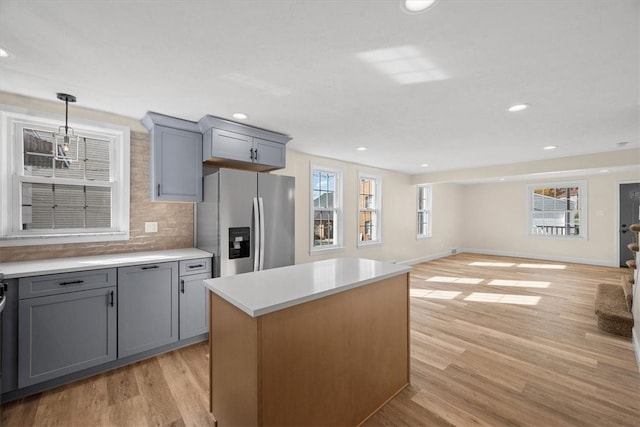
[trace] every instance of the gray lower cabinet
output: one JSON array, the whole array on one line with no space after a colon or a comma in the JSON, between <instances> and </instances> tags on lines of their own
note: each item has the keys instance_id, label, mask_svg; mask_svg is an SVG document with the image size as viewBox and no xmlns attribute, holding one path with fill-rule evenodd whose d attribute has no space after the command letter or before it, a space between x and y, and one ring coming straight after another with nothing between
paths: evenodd
<instances>
[{"instance_id":1,"label":"gray lower cabinet","mask_svg":"<svg viewBox=\"0 0 640 427\"><path fill-rule=\"evenodd\" d=\"M24 387L101 364L116 359L117 288L113 286L104 288L70 292L19 300L18 308L19 314L18 325L18 387Z\"/></svg>"},{"instance_id":2,"label":"gray lower cabinet","mask_svg":"<svg viewBox=\"0 0 640 427\"><path fill-rule=\"evenodd\" d=\"M212 277L212 258L196 259L36 276L7 280L7 303L3 314L0 363L2 371L2 392L17 396L23 396L58 385L61 377L67 380L81 377L87 373L94 373L120 366L154 354L206 339L209 315L208 294L202 281Z\"/></svg>"},{"instance_id":3,"label":"gray lower cabinet","mask_svg":"<svg viewBox=\"0 0 640 427\"><path fill-rule=\"evenodd\" d=\"M178 261L118 268L118 357L121 358L155 348L178 341L178 280L179 274Z\"/></svg>"},{"instance_id":4,"label":"gray lower cabinet","mask_svg":"<svg viewBox=\"0 0 640 427\"><path fill-rule=\"evenodd\" d=\"M207 291L203 284L203 280L211 278L211 274L201 274L199 275L185 276L180 279L180 287L181 291L180 296L180 309L179 336L181 340L208 332L208 321L209 307Z\"/></svg>"},{"instance_id":5,"label":"gray lower cabinet","mask_svg":"<svg viewBox=\"0 0 640 427\"><path fill-rule=\"evenodd\" d=\"M181 341L208 332L209 306L208 290L204 286L203 281L212 277L212 258L204 258L186 261L180 261L180 283L179 306L179 337Z\"/></svg>"}]
</instances>

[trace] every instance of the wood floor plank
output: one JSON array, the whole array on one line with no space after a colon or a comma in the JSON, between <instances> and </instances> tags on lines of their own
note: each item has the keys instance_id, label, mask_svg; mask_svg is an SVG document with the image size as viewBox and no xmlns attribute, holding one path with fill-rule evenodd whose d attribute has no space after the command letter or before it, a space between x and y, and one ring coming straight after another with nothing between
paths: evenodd
<instances>
[{"instance_id":1,"label":"wood floor plank","mask_svg":"<svg viewBox=\"0 0 640 427\"><path fill-rule=\"evenodd\" d=\"M140 392L141 396L145 402L147 407L146 413L148 424L161 426L170 425L175 425L181 419L181 415L174 397L167 382L163 371L159 363L160 356L152 359L147 363L142 364L134 371Z\"/></svg>"},{"instance_id":2,"label":"wood floor plank","mask_svg":"<svg viewBox=\"0 0 640 427\"><path fill-rule=\"evenodd\" d=\"M116 370L106 377L109 405L116 405L121 402L126 401L140 394L137 383L134 371L134 365L129 365Z\"/></svg>"},{"instance_id":3,"label":"wood floor plank","mask_svg":"<svg viewBox=\"0 0 640 427\"><path fill-rule=\"evenodd\" d=\"M213 416L209 411L209 397L208 382L204 388L195 378L185 362L182 352L171 352L158 358L160 366L185 425L190 426L212 426L216 423Z\"/></svg>"},{"instance_id":4,"label":"wood floor plank","mask_svg":"<svg viewBox=\"0 0 640 427\"><path fill-rule=\"evenodd\" d=\"M640 426L640 375L630 339L607 334L597 330L593 302L597 283L619 283L621 275L630 273L625 269L470 254L457 255L415 265L411 277L411 384L368 420L364 426L542 426ZM4 426L190 426L213 426L213 419L208 410L208 343L201 343L33 396L3 405L2 422Z\"/></svg>"}]
</instances>

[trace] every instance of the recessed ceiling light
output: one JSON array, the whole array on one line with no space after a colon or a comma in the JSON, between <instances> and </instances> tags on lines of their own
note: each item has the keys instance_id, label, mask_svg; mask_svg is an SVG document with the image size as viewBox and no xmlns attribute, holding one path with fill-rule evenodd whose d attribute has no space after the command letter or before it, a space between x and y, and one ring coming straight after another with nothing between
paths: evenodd
<instances>
[{"instance_id":1,"label":"recessed ceiling light","mask_svg":"<svg viewBox=\"0 0 640 427\"><path fill-rule=\"evenodd\" d=\"M558 148L558 147L554 145L551 145L543 147L544 150L553 150Z\"/></svg>"},{"instance_id":2,"label":"recessed ceiling light","mask_svg":"<svg viewBox=\"0 0 640 427\"><path fill-rule=\"evenodd\" d=\"M1 48L0 49L0 57L7 57L9 56L8 52Z\"/></svg>"},{"instance_id":3,"label":"recessed ceiling light","mask_svg":"<svg viewBox=\"0 0 640 427\"><path fill-rule=\"evenodd\" d=\"M248 115L244 113L238 112L232 115L235 119L242 120L244 120L248 118Z\"/></svg>"},{"instance_id":4,"label":"recessed ceiling light","mask_svg":"<svg viewBox=\"0 0 640 427\"><path fill-rule=\"evenodd\" d=\"M429 164L425 163L423 164L422 164L419 166L425 168L429 166Z\"/></svg>"},{"instance_id":5,"label":"recessed ceiling light","mask_svg":"<svg viewBox=\"0 0 640 427\"><path fill-rule=\"evenodd\" d=\"M610 171L608 169L604 169L599 172L604 173L606 173Z\"/></svg>"},{"instance_id":6,"label":"recessed ceiling light","mask_svg":"<svg viewBox=\"0 0 640 427\"><path fill-rule=\"evenodd\" d=\"M508 111L511 112L516 112L524 110L528 108L529 106L526 104L515 104L508 108Z\"/></svg>"},{"instance_id":7,"label":"recessed ceiling light","mask_svg":"<svg viewBox=\"0 0 640 427\"><path fill-rule=\"evenodd\" d=\"M364 151L368 149L365 147L358 147L357 150L360 151Z\"/></svg>"},{"instance_id":8,"label":"recessed ceiling light","mask_svg":"<svg viewBox=\"0 0 640 427\"><path fill-rule=\"evenodd\" d=\"M415 14L424 12L435 4L436 0L405 0L401 2L403 10L408 13Z\"/></svg>"},{"instance_id":9,"label":"recessed ceiling light","mask_svg":"<svg viewBox=\"0 0 640 427\"><path fill-rule=\"evenodd\" d=\"M499 178L499 181L505 181L505 178Z\"/></svg>"}]
</instances>

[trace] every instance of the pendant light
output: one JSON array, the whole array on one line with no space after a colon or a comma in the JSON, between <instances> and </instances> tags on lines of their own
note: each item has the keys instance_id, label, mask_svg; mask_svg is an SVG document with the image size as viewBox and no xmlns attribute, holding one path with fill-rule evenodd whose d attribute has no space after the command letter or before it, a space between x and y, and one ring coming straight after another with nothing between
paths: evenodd
<instances>
[{"instance_id":1,"label":"pendant light","mask_svg":"<svg viewBox=\"0 0 640 427\"><path fill-rule=\"evenodd\" d=\"M75 134L73 129L68 126L68 106L69 102L76 102L76 98L75 96L63 93L57 93L57 98L60 100L65 101L65 126L60 126L57 133L54 134L54 159L66 162L73 162L78 160L78 147L79 137ZM64 133L61 132L64 127Z\"/></svg>"}]
</instances>

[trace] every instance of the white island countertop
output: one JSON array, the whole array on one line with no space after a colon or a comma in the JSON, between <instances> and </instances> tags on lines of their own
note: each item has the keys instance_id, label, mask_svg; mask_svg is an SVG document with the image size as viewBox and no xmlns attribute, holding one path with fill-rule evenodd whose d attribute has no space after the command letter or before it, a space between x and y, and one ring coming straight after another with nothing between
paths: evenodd
<instances>
[{"instance_id":1,"label":"white island countertop","mask_svg":"<svg viewBox=\"0 0 640 427\"><path fill-rule=\"evenodd\" d=\"M115 267L120 267L161 262L190 260L200 258L208 258L213 257L211 253L195 248L138 252L114 254L80 257L59 258L31 261L0 263L0 272L4 274L4 279L59 273Z\"/></svg>"},{"instance_id":2,"label":"white island countertop","mask_svg":"<svg viewBox=\"0 0 640 427\"><path fill-rule=\"evenodd\" d=\"M412 267L367 259L349 258L332 259L236 275L204 280L205 287L252 317L256 317L344 291L410 272Z\"/></svg>"}]
</instances>

